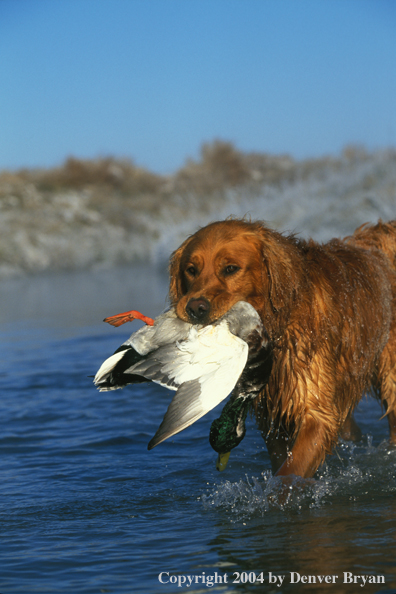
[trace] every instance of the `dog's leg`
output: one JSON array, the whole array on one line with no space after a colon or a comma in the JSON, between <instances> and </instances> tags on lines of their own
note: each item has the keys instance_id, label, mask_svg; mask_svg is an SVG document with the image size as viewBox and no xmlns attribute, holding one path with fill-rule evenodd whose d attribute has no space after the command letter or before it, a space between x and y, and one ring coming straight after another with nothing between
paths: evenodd
<instances>
[{"instance_id":1,"label":"dog's leg","mask_svg":"<svg viewBox=\"0 0 396 594\"><path fill-rule=\"evenodd\" d=\"M376 387L380 394L380 398L384 407L388 419L390 434L390 442L396 444L396 329L394 324L387 343L381 355L378 368L378 374L376 383Z\"/></svg>"},{"instance_id":2,"label":"dog's leg","mask_svg":"<svg viewBox=\"0 0 396 594\"><path fill-rule=\"evenodd\" d=\"M337 439L337 434L331 435L328 424L326 427L312 416L307 416L303 422L294 444L285 461L277 471L275 476L279 476L296 475L305 478L311 478L325 458L326 452L329 451L331 443L335 443Z\"/></svg>"},{"instance_id":3,"label":"dog's leg","mask_svg":"<svg viewBox=\"0 0 396 594\"><path fill-rule=\"evenodd\" d=\"M278 430L278 431L273 430L269 432L262 430L262 434L267 447L268 452L270 457L273 474L280 468L287 458L288 451L288 447L290 443L287 436L282 431Z\"/></svg>"},{"instance_id":4,"label":"dog's leg","mask_svg":"<svg viewBox=\"0 0 396 594\"><path fill-rule=\"evenodd\" d=\"M396 445L396 415L395 411L390 411L387 416L389 425L390 435L390 442Z\"/></svg>"},{"instance_id":5,"label":"dog's leg","mask_svg":"<svg viewBox=\"0 0 396 594\"><path fill-rule=\"evenodd\" d=\"M348 441L359 442L362 436L362 433L353 416L352 412L350 411L340 431L340 438Z\"/></svg>"}]
</instances>

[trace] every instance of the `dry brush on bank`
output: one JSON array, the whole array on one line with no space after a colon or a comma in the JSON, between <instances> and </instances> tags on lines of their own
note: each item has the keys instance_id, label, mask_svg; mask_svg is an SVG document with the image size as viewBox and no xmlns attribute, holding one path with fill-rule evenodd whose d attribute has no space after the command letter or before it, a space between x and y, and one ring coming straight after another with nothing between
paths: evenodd
<instances>
[{"instance_id":1,"label":"dry brush on bank","mask_svg":"<svg viewBox=\"0 0 396 594\"><path fill-rule=\"evenodd\" d=\"M87 160L71 157L61 166L56 168L0 172L0 276L63 269L78 269L132 262L138 260L165 261L171 250L188 234L211 220L231 215L265 219L272 225L282 229L297 230L325 238L339 228L347 233L363 221L396 217L396 150L387 150L370 153L361 148L347 147L340 156L297 161L286 155L279 156L240 152L229 142L216 141L202 146L199 160L188 160L181 169L169 176L159 175L136 166L131 160L110 157Z\"/></svg>"}]
</instances>

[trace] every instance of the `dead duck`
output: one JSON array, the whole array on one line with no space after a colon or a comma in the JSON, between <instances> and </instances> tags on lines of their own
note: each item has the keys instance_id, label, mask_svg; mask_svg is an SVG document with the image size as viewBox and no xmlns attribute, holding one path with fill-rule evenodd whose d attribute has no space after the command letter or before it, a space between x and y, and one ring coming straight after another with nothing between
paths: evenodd
<instances>
[{"instance_id":1,"label":"dead duck","mask_svg":"<svg viewBox=\"0 0 396 594\"><path fill-rule=\"evenodd\" d=\"M104 320L117 326L131 319L142 319L148 324L137 331L110 357L101 365L93 381L100 391L118 389L130 384L151 381L176 391L158 430L148 446L148 450L192 424L224 400L235 387L232 401L224 408L218 427L231 426L237 400L248 400L242 408L245 419L252 394L256 395L257 387L252 374L259 353L263 348L267 349L269 341L258 313L249 303L240 301L233 306L224 316L209 326L194 325L180 320L172 308L153 320L133 310ZM211 432L211 444L217 452L222 447L224 431L217 433L215 429Z\"/></svg>"}]
</instances>

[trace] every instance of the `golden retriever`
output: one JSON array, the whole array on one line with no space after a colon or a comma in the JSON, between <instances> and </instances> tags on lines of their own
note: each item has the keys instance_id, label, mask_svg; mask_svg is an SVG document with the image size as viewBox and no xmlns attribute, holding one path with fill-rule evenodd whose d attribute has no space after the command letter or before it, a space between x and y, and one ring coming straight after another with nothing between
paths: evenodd
<instances>
[{"instance_id":1,"label":"golden retriever","mask_svg":"<svg viewBox=\"0 0 396 594\"><path fill-rule=\"evenodd\" d=\"M396 442L396 221L362 226L351 237L322 244L285 235L270 229L261 222L231 219L209 224L187 239L172 255L170 263L170 299L180 318L188 322L210 324L241 299L253 305L259 314L270 338L273 360L272 369L265 386L253 403L254 413L268 449L273 470L278 476L293 475L312 477L327 454L331 452L340 435L345 438L358 438L360 434L351 413L364 392L371 388L381 401L389 422L391 442Z\"/></svg>"}]
</instances>

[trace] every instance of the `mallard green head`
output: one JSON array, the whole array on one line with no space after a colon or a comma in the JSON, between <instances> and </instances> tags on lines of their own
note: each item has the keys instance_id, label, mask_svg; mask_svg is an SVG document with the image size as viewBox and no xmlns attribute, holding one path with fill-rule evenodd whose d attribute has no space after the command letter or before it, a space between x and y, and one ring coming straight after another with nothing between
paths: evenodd
<instances>
[{"instance_id":1,"label":"mallard green head","mask_svg":"<svg viewBox=\"0 0 396 594\"><path fill-rule=\"evenodd\" d=\"M231 449L236 448L245 436L246 431L245 422L251 399L239 396L230 400L225 406L219 418L213 421L211 426L209 440L212 447L219 455L216 464L217 470L221 471L225 469L228 461Z\"/></svg>"}]
</instances>

